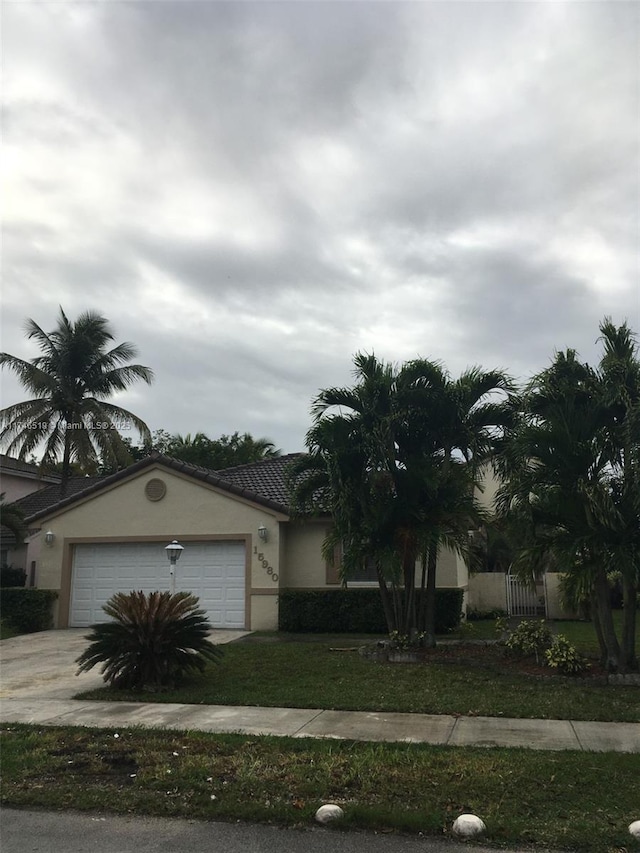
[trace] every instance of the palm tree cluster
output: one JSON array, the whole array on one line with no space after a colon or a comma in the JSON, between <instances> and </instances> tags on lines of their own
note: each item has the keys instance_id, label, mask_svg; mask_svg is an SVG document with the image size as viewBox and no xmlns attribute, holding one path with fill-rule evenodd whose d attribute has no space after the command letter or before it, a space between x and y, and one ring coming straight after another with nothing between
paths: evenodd
<instances>
[{"instance_id":1,"label":"palm tree cluster","mask_svg":"<svg viewBox=\"0 0 640 853\"><path fill-rule=\"evenodd\" d=\"M55 464L62 456L61 485L63 494L74 462L80 463L85 470L97 470L100 463L119 465L131 460L119 429L125 424L136 429L145 441L151 439L147 425L137 415L106 401L115 393L125 390L138 379L151 384L153 373L148 367L129 363L136 354L135 346L126 342L109 349L114 337L107 319L91 311L81 314L75 323L69 321L61 307L57 327L48 334L31 318L26 323L27 337L36 341L42 353L29 362L7 353L0 353L0 366L13 370L33 398L0 410L0 443L4 444L8 453L17 453L21 459L43 445L42 461L45 466Z\"/></svg>"},{"instance_id":2,"label":"palm tree cluster","mask_svg":"<svg viewBox=\"0 0 640 853\"><path fill-rule=\"evenodd\" d=\"M211 439L201 432L197 432L192 437L190 433L184 436L179 434L173 435L166 441L163 452L172 457L213 470L217 470L260 461L266 459L278 457L282 452L268 438L255 439L250 433L240 434L236 432L231 435L223 435L218 439Z\"/></svg>"},{"instance_id":3,"label":"palm tree cluster","mask_svg":"<svg viewBox=\"0 0 640 853\"><path fill-rule=\"evenodd\" d=\"M355 387L321 390L313 405L314 423L307 436L308 454L290 469L293 511L303 514L316 509L330 510L334 524L324 544L324 555L331 562L337 549L342 553L340 570L345 581L367 561L375 566L389 633L395 632L428 646L434 645L436 566L439 551L446 546L466 556L470 529L478 526L484 515L475 497L483 469L511 420L511 408L505 394L512 387L509 378L500 371L468 370L454 381L438 363L417 359L398 368L378 361L374 355L358 354L355 359Z\"/></svg>"},{"instance_id":4,"label":"palm tree cluster","mask_svg":"<svg viewBox=\"0 0 640 853\"><path fill-rule=\"evenodd\" d=\"M618 327L606 318L600 326L603 354L596 369L580 361L575 350L559 351L550 367L534 376L518 400L518 416L498 461L502 482L497 501L498 513L517 531L514 569L524 576L543 570L552 559L564 575L564 590L573 607L588 604L599 640L603 665L609 670L624 672L638 669L635 644L637 598L640 582L640 361L636 339L626 323ZM617 637L612 616L610 581L615 572L621 576L623 592L623 624L621 640Z\"/></svg>"}]
</instances>

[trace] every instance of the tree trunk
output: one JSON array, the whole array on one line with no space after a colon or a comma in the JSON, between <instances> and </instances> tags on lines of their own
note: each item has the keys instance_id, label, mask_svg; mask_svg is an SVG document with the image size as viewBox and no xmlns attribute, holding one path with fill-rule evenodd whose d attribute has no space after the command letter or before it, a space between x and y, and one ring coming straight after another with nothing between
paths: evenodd
<instances>
[{"instance_id":1,"label":"tree trunk","mask_svg":"<svg viewBox=\"0 0 640 853\"><path fill-rule=\"evenodd\" d=\"M428 557L425 612L425 634L424 645L428 648L434 648L436 645L435 622L436 571L437 567L438 545L434 540L429 547Z\"/></svg>"},{"instance_id":2,"label":"tree trunk","mask_svg":"<svg viewBox=\"0 0 640 853\"><path fill-rule=\"evenodd\" d=\"M600 663L602 667L606 667L607 653L607 649L602 630L598 611L596 595L593 589L590 594L589 608L591 616L598 642L600 651Z\"/></svg>"},{"instance_id":3,"label":"tree trunk","mask_svg":"<svg viewBox=\"0 0 640 853\"><path fill-rule=\"evenodd\" d=\"M638 660L635 649L636 627L636 609L637 595L638 591L637 586L628 575L623 575L623 609L622 646L622 661L625 671L638 671L639 667Z\"/></svg>"},{"instance_id":4,"label":"tree trunk","mask_svg":"<svg viewBox=\"0 0 640 853\"><path fill-rule=\"evenodd\" d=\"M61 497L66 497L67 485L70 473L71 438L71 434L69 421L65 419L64 453L63 457L61 477L60 485L61 489Z\"/></svg>"},{"instance_id":5,"label":"tree trunk","mask_svg":"<svg viewBox=\"0 0 640 853\"><path fill-rule=\"evenodd\" d=\"M425 633L426 617L426 589L427 567L427 552L423 550L421 557L421 581L418 601L417 628L418 633Z\"/></svg>"},{"instance_id":6,"label":"tree trunk","mask_svg":"<svg viewBox=\"0 0 640 853\"><path fill-rule=\"evenodd\" d=\"M416 630L415 584L415 555L410 548L405 548L403 555L404 604L403 617L402 634L406 636L411 640L415 640Z\"/></svg>"},{"instance_id":7,"label":"tree trunk","mask_svg":"<svg viewBox=\"0 0 640 853\"><path fill-rule=\"evenodd\" d=\"M376 567L383 609L387 626L388 633L390 634L397 629L397 625L395 617L393 604L386 581L383 576L378 564Z\"/></svg>"},{"instance_id":8,"label":"tree trunk","mask_svg":"<svg viewBox=\"0 0 640 853\"><path fill-rule=\"evenodd\" d=\"M605 570L601 565L596 568L594 586L599 620L606 652L605 668L612 672L624 672L624 666L621 657L620 646L615 631L610 601L609 587Z\"/></svg>"}]
</instances>

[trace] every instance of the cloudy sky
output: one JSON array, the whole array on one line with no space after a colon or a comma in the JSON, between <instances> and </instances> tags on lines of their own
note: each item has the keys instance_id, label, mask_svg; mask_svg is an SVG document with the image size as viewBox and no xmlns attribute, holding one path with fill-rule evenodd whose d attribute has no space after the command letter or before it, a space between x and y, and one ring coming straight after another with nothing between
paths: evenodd
<instances>
[{"instance_id":1,"label":"cloudy sky","mask_svg":"<svg viewBox=\"0 0 640 853\"><path fill-rule=\"evenodd\" d=\"M118 339L137 343L140 362L156 371L154 386L139 386L119 399L155 429L218 435L239 430L270 438L287 453L303 449L311 400L320 387L350 383L353 353L366 351L396 362L419 356L442 360L454 375L471 364L508 369L522 379L547 365L555 349L574 346L586 360L596 360L598 324L605 314L640 331L640 3L631 2L262 2L14 2L3 0L4 89L2 350L27 358L37 354L22 332L26 316L53 330L59 304L71 318L90 308L111 319ZM2 375L2 406L25 398L16 379Z\"/></svg>"}]
</instances>

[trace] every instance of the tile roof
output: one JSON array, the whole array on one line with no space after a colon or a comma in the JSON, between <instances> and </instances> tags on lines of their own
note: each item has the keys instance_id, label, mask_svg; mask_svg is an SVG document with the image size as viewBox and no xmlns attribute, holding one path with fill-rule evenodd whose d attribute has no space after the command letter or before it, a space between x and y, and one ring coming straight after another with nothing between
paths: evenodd
<instances>
[{"instance_id":1,"label":"tile roof","mask_svg":"<svg viewBox=\"0 0 640 853\"><path fill-rule=\"evenodd\" d=\"M290 464L304 454L294 453L217 471L217 475L225 481L239 487L260 495L282 505L288 509L289 499L286 483L287 470Z\"/></svg>"},{"instance_id":2,"label":"tile roof","mask_svg":"<svg viewBox=\"0 0 640 853\"><path fill-rule=\"evenodd\" d=\"M58 474L47 473L42 471L39 464L30 463L4 454L0 454L0 473L5 471L12 474L19 473L28 474L50 483L58 482L61 478Z\"/></svg>"},{"instance_id":3,"label":"tile roof","mask_svg":"<svg viewBox=\"0 0 640 853\"><path fill-rule=\"evenodd\" d=\"M22 508L27 521L31 522L74 503L153 465L159 464L200 481L206 482L232 494L240 496L285 514L289 512L286 478L286 467L303 454L291 454L218 471L213 471L154 452L149 456L114 474L100 477L73 477L68 481L66 495L62 497L60 485L56 485L40 490L15 502Z\"/></svg>"},{"instance_id":4,"label":"tile roof","mask_svg":"<svg viewBox=\"0 0 640 853\"><path fill-rule=\"evenodd\" d=\"M15 501L14 505L18 507L23 511L25 519L29 519L35 515L49 509L63 500L62 490L60 484L56 483L45 488L38 490ZM72 477L68 479L65 498L73 498L80 493L97 484L104 482L107 478L103 476L89 476L85 477Z\"/></svg>"}]
</instances>

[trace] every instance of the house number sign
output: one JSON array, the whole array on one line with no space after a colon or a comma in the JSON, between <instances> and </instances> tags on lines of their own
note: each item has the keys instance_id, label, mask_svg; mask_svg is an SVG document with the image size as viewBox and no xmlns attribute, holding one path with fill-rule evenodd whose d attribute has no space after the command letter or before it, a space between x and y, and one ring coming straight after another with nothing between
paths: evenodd
<instances>
[{"instance_id":1,"label":"house number sign","mask_svg":"<svg viewBox=\"0 0 640 853\"><path fill-rule=\"evenodd\" d=\"M263 553L257 551L257 546L254 546L254 555L256 555L259 562L261 562L263 568L270 577L273 582L277 582L279 579L279 575L275 572L273 568L265 558Z\"/></svg>"}]
</instances>

